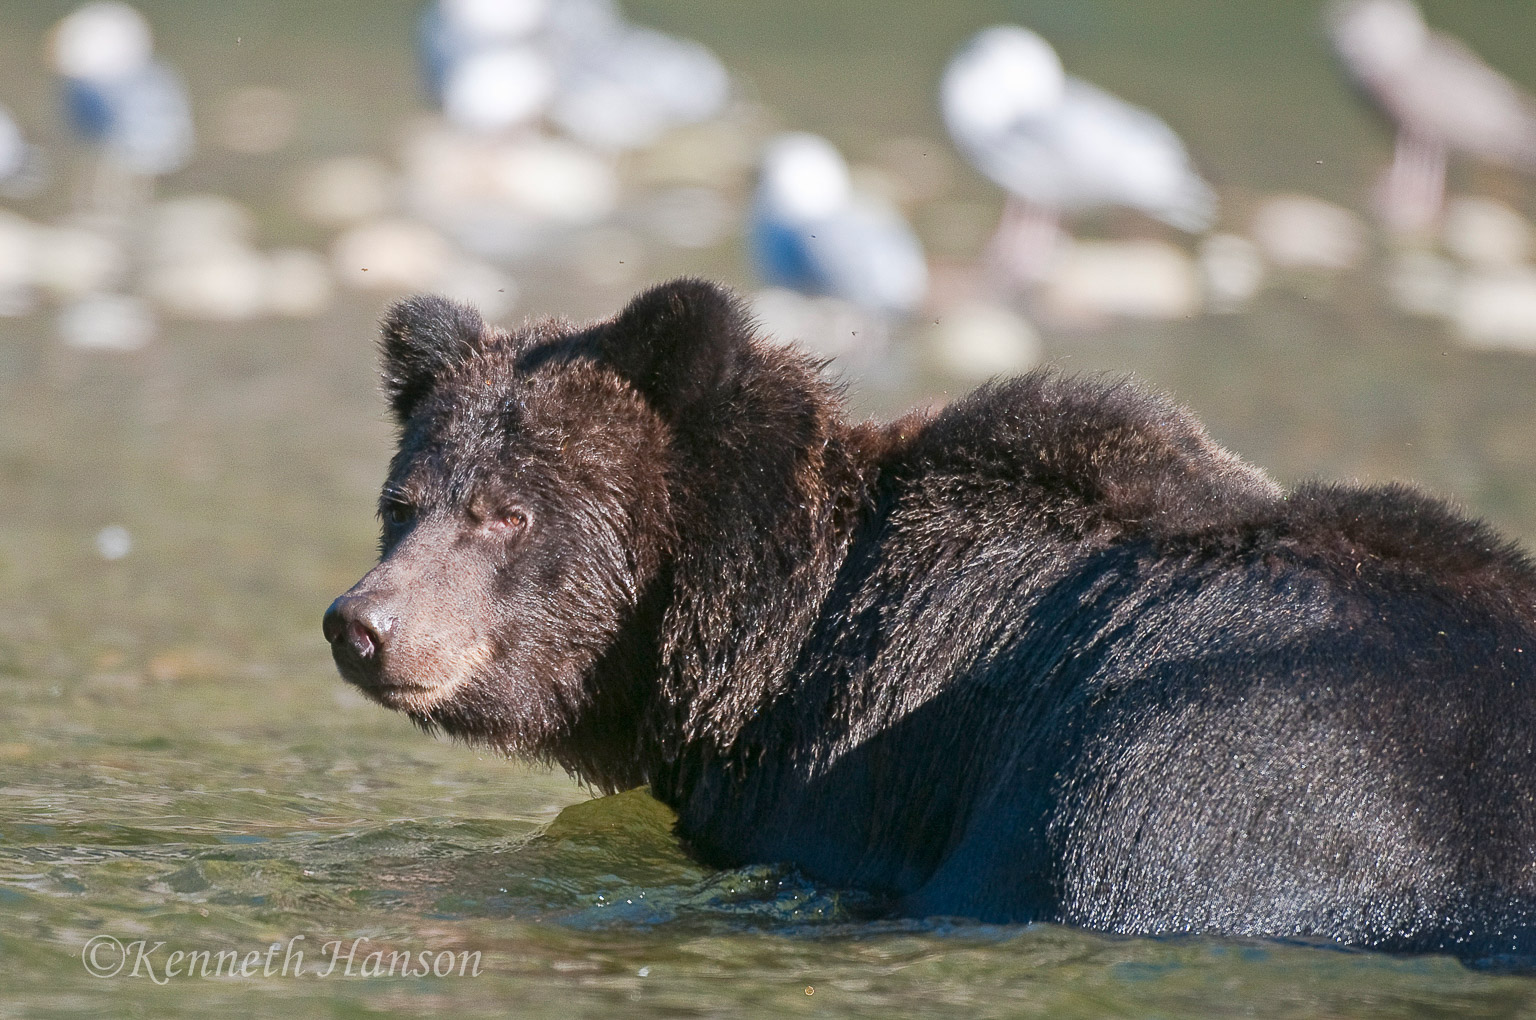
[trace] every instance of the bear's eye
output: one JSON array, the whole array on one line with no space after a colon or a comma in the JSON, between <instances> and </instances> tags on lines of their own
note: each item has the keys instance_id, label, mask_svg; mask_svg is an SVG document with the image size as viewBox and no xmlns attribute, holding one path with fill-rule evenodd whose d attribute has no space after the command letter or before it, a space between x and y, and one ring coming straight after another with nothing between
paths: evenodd
<instances>
[{"instance_id":1,"label":"bear's eye","mask_svg":"<svg viewBox=\"0 0 1536 1020\"><path fill-rule=\"evenodd\" d=\"M527 512L519 508L510 508L499 512L487 519L486 524L487 530L509 534L519 532L527 528L530 520Z\"/></svg>"},{"instance_id":2,"label":"bear's eye","mask_svg":"<svg viewBox=\"0 0 1536 1020\"><path fill-rule=\"evenodd\" d=\"M385 509L385 518L388 523L395 526L401 526L410 522L415 516L415 509L408 504L401 502L390 502Z\"/></svg>"}]
</instances>

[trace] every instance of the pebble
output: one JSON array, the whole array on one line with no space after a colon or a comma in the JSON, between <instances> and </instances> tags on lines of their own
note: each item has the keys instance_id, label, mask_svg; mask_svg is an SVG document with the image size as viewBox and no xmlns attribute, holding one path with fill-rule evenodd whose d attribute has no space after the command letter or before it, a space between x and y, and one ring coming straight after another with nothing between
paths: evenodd
<instances>
[{"instance_id":1,"label":"pebble","mask_svg":"<svg viewBox=\"0 0 1536 1020\"><path fill-rule=\"evenodd\" d=\"M441 280L452 256L452 249L446 240L432 228L411 220L400 218L387 218L362 223L339 236L333 244L331 258L333 270L344 284L355 289L395 292L426 290Z\"/></svg>"},{"instance_id":2,"label":"pebble","mask_svg":"<svg viewBox=\"0 0 1536 1020\"><path fill-rule=\"evenodd\" d=\"M588 52L566 64L547 117L564 133L587 146L609 152L631 151L653 145L674 127L709 121L724 112L731 98L730 76L713 53L699 43L636 26L627 26L603 39L588 37Z\"/></svg>"},{"instance_id":3,"label":"pebble","mask_svg":"<svg viewBox=\"0 0 1536 1020\"><path fill-rule=\"evenodd\" d=\"M489 140L456 130L439 121L423 121L409 131L401 150L401 158L404 171L406 205L428 216L451 214L460 208L488 202L491 187L494 146Z\"/></svg>"},{"instance_id":4,"label":"pebble","mask_svg":"<svg viewBox=\"0 0 1536 1020\"><path fill-rule=\"evenodd\" d=\"M532 134L500 141L451 130L439 123L420 127L410 136L402 153L407 207L470 251L502 261L541 257L558 237L571 229L606 222L617 209L620 189L616 171L610 161L568 141Z\"/></svg>"},{"instance_id":5,"label":"pebble","mask_svg":"<svg viewBox=\"0 0 1536 1020\"><path fill-rule=\"evenodd\" d=\"M146 253L149 262L172 262L201 259L209 252L231 246L250 247L256 234L256 217L247 207L224 196L213 194L196 194L167 200L156 205L151 213L145 239Z\"/></svg>"},{"instance_id":6,"label":"pebble","mask_svg":"<svg viewBox=\"0 0 1536 1020\"><path fill-rule=\"evenodd\" d=\"M1447 251L1460 260L1474 266L1491 269L1515 266L1528 260L1532 253L1532 227L1521 214L1502 202L1483 197L1459 196L1448 202L1442 229L1442 239Z\"/></svg>"},{"instance_id":7,"label":"pebble","mask_svg":"<svg viewBox=\"0 0 1536 1020\"><path fill-rule=\"evenodd\" d=\"M0 317L27 315L36 305L36 293L34 285L38 229L28 220L12 212L0 209Z\"/></svg>"},{"instance_id":8,"label":"pebble","mask_svg":"<svg viewBox=\"0 0 1536 1020\"><path fill-rule=\"evenodd\" d=\"M617 175L608 161L577 145L554 138L530 137L501 147L496 154L493 174L501 199L533 217L567 225L591 225L606 219L617 207L619 192Z\"/></svg>"},{"instance_id":9,"label":"pebble","mask_svg":"<svg viewBox=\"0 0 1536 1020\"><path fill-rule=\"evenodd\" d=\"M265 312L265 261L251 245L256 229L255 215L239 203L220 195L197 194L164 201L152 209L144 243L143 293L171 315L182 318L232 322L252 319Z\"/></svg>"},{"instance_id":10,"label":"pebble","mask_svg":"<svg viewBox=\"0 0 1536 1020\"><path fill-rule=\"evenodd\" d=\"M972 301L952 307L942 313L930 336L930 356L937 368L953 378L974 384L993 378L1015 375L1028 371L1042 360L1042 344L1037 331L1029 322L1005 307L990 302Z\"/></svg>"},{"instance_id":11,"label":"pebble","mask_svg":"<svg viewBox=\"0 0 1536 1020\"><path fill-rule=\"evenodd\" d=\"M132 537L128 530L120 525L108 525L96 533L94 541L95 547L101 558L110 561L121 560L132 551Z\"/></svg>"},{"instance_id":12,"label":"pebble","mask_svg":"<svg viewBox=\"0 0 1536 1020\"><path fill-rule=\"evenodd\" d=\"M398 187L395 175L381 160L354 156L333 158L314 164L303 173L297 188L297 206L302 215L316 224L335 228L382 216L395 205Z\"/></svg>"},{"instance_id":13,"label":"pebble","mask_svg":"<svg viewBox=\"0 0 1536 1020\"><path fill-rule=\"evenodd\" d=\"M1365 225L1359 216L1347 209L1311 196L1291 194L1267 197L1259 206L1253 218L1253 237L1264 257L1279 268L1339 271L1351 268L1359 262L1365 251Z\"/></svg>"},{"instance_id":14,"label":"pebble","mask_svg":"<svg viewBox=\"0 0 1536 1020\"><path fill-rule=\"evenodd\" d=\"M66 345L80 349L128 352L140 350L152 340L158 331L158 323L150 303L138 297L112 293L98 293L85 296L66 305L60 311L55 324L61 339Z\"/></svg>"},{"instance_id":15,"label":"pebble","mask_svg":"<svg viewBox=\"0 0 1536 1020\"><path fill-rule=\"evenodd\" d=\"M203 194L171 199L153 208L145 235L141 291L170 315L188 319L230 322L247 321L268 315L301 318L320 314L330 303L333 287L324 260L313 252L289 248L266 254L252 244L257 225L254 215L242 205L222 196Z\"/></svg>"},{"instance_id":16,"label":"pebble","mask_svg":"<svg viewBox=\"0 0 1536 1020\"><path fill-rule=\"evenodd\" d=\"M1193 261L1183 250L1160 240L1117 241L1064 241L1045 286L1044 301L1051 315L1067 324L1091 325L1110 317L1145 319L1177 319L1194 315L1201 309L1201 282Z\"/></svg>"},{"instance_id":17,"label":"pebble","mask_svg":"<svg viewBox=\"0 0 1536 1020\"><path fill-rule=\"evenodd\" d=\"M105 234L84 226L62 225L38 229L34 271L36 283L59 299L68 300L115 288L127 276L128 260L122 245Z\"/></svg>"},{"instance_id":18,"label":"pebble","mask_svg":"<svg viewBox=\"0 0 1536 1020\"><path fill-rule=\"evenodd\" d=\"M1462 340L1473 347L1513 350L1536 354L1536 269L1522 266L1504 269L1479 272L1468 275L1457 289L1452 310L1452 323Z\"/></svg>"},{"instance_id":19,"label":"pebble","mask_svg":"<svg viewBox=\"0 0 1536 1020\"><path fill-rule=\"evenodd\" d=\"M1262 256L1256 244L1241 235L1226 233L1211 234L1201 242L1197 259L1210 312L1229 313L1240 311L1258 294L1264 282L1266 269Z\"/></svg>"},{"instance_id":20,"label":"pebble","mask_svg":"<svg viewBox=\"0 0 1536 1020\"><path fill-rule=\"evenodd\" d=\"M261 255L248 247L232 242L217 243L207 241L197 257L171 259L150 267L144 272L143 293L172 315L182 318L231 322L252 320L267 311L267 265Z\"/></svg>"}]
</instances>

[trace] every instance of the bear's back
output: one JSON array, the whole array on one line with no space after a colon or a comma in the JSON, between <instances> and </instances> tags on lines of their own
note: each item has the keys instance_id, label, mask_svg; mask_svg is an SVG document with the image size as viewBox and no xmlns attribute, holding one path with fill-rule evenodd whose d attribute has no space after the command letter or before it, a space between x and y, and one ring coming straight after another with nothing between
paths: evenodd
<instances>
[{"instance_id":1,"label":"bear's back","mask_svg":"<svg viewBox=\"0 0 1536 1020\"><path fill-rule=\"evenodd\" d=\"M1418 580L1421 584L1536 623L1536 568L1518 547L1442 500L1405 485L1359 485L1306 482L1287 493L1261 470L1216 444L1190 412L1125 380L1110 384L1043 371L980 389L911 432L886 465L897 500L919 498L932 510L954 510L973 515L1000 510L1063 541L1095 545L1142 538L1175 553L1278 551L1359 572L1367 566Z\"/></svg>"}]
</instances>

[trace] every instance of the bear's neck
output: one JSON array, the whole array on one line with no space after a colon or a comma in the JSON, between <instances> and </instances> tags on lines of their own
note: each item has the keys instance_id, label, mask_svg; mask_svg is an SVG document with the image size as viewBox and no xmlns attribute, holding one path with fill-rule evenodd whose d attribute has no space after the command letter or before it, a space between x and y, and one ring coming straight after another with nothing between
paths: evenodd
<instances>
[{"instance_id":1,"label":"bear's neck","mask_svg":"<svg viewBox=\"0 0 1536 1020\"><path fill-rule=\"evenodd\" d=\"M781 702L794 697L798 663L824 613L824 607L871 500L872 448L884 431L845 424L836 394L809 375L802 389L758 394L755 405L733 407L731 421L711 421L680 443L673 468L672 515L675 544L666 569L666 602L657 650L658 678L652 722L644 753L646 777L658 795L675 805L687 798L699 773L751 756L743 731L761 725Z\"/></svg>"}]
</instances>

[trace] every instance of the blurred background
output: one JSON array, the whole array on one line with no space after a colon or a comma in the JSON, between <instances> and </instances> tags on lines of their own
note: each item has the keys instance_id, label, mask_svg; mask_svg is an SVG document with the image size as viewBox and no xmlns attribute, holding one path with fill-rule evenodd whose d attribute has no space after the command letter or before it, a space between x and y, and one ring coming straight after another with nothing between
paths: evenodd
<instances>
[{"instance_id":1,"label":"blurred background","mask_svg":"<svg viewBox=\"0 0 1536 1020\"><path fill-rule=\"evenodd\" d=\"M164 0L116 10L42 1L7 10L0 45L0 99L19 138L0 211L0 661L89 663L97 641L145 670L164 643L245 662L280 645L321 675L327 667L311 618L369 562L372 505L391 437L374 391L373 322L394 294L446 290L510 326L531 315L609 315L638 287L683 272L723 279L752 297L769 330L837 357L859 414L943 401L990 376L1049 362L1074 371L1132 373L1193 407L1220 440L1288 482L1307 476L1419 480L1526 541L1536 539L1536 450L1530 422L1536 370L1536 278L1531 267L1532 182L1519 168L1452 149L1443 204L1404 229L1380 200L1399 125L1330 42L1329 11L1317 3L710 4L522 0L311 5L268 0L210 5ZM1092 193L1053 219L978 171L947 128L940 99L946 65L977 31L996 22L1029 25L1055 48L1066 71L1164 120L1216 198L1189 232ZM865 206L830 259L895 266L874 282L786 265L759 221L775 215L758 163L785 132L812 132L841 152L843 177ZM1427 3L1430 30L1455 36L1518 89L1536 86L1536 9L1509 1ZM1000 218L1028 204L1024 218L1057 234L1012 268ZM170 98L121 99L114 60L163 69ZM1141 156L1117 154L1113 110L1100 160L1134 166Z\"/></svg>"},{"instance_id":2,"label":"blurred background","mask_svg":"<svg viewBox=\"0 0 1536 1020\"><path fill-rule=\"evenodd\" d=\"M64 953L86 914L190 909L234 888L204 875L185 888L156 879L190 836L303 840L426 812L536 822L582 795L570 782L434 744L341 686L319 632L320 613L374 558L374 503L393 437L375 386L374 324L392 296L432 289L478 304L493 321L611 315L641 286L681 273L719 278L748 296L767 330L836 358L858 415L950 400L987 378L1049 363L1079 373L1132 374L1194 409L1218 440L1288 483L1310 476L1422 482L1530 546L1536 542L1536 270L1533 266L1536 6L1514 0L1433 0L1344 2L952 0L944 4L478 0L439 3L144 0L130 7L37 0L0 11L0 660L0 690L13 723L0 736L0 768L9 773L0 908ZM114 878L78 863L136 839L150 847ZM1039 33L976 35L1001 23ZM310 876L309 850L283 858Z\"/></svg>"}]
</instances>

